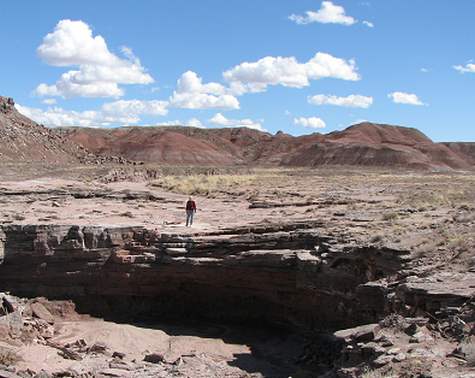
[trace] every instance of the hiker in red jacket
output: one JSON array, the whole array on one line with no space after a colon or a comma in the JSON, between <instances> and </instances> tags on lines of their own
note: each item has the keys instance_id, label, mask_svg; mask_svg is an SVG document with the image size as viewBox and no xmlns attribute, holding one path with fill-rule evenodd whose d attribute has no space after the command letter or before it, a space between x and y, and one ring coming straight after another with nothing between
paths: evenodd
<instances>
[{"instance_id":1,"label":"hiker in red jacket","mask_svg":"<svg viewBox=\"0 0 475 378\"><path fill-rule=\"evenodd\" d=\"M193 218L194 214L196 211L196 205L195 200L194 202L191 196L190 196L186 204L186 225L187 227L192 225L193 223Z\"/></svg>"}]
</instances>

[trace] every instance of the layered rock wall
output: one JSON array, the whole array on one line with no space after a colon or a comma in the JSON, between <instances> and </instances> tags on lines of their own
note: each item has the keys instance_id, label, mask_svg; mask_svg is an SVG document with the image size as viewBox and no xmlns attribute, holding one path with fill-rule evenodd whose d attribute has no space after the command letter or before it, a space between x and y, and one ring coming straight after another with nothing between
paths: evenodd
<instances>
[{"instance_id":1,"label":"layered rock wall","mask_svg":"<svg viewBox=\"0 0 475 378\"><path fill-rule=\"evenodd\" d=\"M188 317L234 321L262 321L276 325L317 329L338 328L377 321L387 310L385 286L370 283L397 274L407 259L407 252L369 246L364 247L353 245L351 241L320 234L317 223L296 223L277 226L267 225L191 235L159 234L141 227L128 227L114 228L66 226L3 226L0 232L0 257L3 250L3 262L0 266L0 288L22 296L44 296L57 299L74 299L80 310L103 316L144 319Z\"/></svg>"}]
</instances>

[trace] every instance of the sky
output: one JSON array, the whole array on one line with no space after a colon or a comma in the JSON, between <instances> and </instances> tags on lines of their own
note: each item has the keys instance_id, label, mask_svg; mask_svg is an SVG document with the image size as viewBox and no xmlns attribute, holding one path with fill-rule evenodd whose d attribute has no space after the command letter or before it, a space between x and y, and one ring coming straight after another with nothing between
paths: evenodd
<instances>
[{"instance_id":1,"label":"sky","mask_svg":"<svg viewBox=\"0 0 475 378\"><path fill-rule=\"evenodd\" d=\"M341 0L329 1L307 0L132 0L69 1L55 0L32 1L16 0L3 5L0 15L0 33L2 40L0 67L0 95L13 97L22 113L47 126L114 127L128 125L157 125L180 124L192 127L225 127L244 126L274 133L280 130L295 135L340 130L363 120L418 128L435 141L475 141L475 29L473 25L475 0Z\"/></svg>"}]
</instances>

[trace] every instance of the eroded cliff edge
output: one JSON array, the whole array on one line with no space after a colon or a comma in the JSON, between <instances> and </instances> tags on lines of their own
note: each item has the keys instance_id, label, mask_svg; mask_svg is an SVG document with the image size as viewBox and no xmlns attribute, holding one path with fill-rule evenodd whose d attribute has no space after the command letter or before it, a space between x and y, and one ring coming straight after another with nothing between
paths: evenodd
<instances>
[{"instance_id":1,"label":"eroded cliff edge","mask_svg":"<svg viewBox=\"0 0 475 378\"><path fill-rule=\"evenodd\" d=\"M417 296L417 289L395 291L393 282L398 282L411 259L409 251L371 245L358 245L346 235L323 234L317 221L274 225L267 224L187 235L158 233L141 227L105 228L101 227L8 225L1 228L3 262L0 266L0 288L22 296L43 296L60 299L73 299L81 310L102 316L132 318L150 317L163 318L192 317L240 322L262 320L270 324L294 328L321 330L339 329L377 321L401 304L401 299ZM418 301L418 307L430 308L430 304ZM457 300L452 296L446 300Z\"/></svg>"}]
</instances>

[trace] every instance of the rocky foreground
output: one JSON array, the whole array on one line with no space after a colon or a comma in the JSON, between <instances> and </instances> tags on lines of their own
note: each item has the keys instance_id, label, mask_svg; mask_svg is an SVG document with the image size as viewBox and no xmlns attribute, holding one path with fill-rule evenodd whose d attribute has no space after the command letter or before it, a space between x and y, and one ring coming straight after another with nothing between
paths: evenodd
<instances>
[{"instance_id":1,"label":"rocky foreground","mask_svg":"<svg viewBox=\"0 0 475 378\"><path fill-rule=\"evenodd\" d=\"M5 296L7 303L2 319L5 347L13 353L29 343L53 348L47 369L23 355L24 363L7 361L4 376L140 376L227 377L357 377L361 376L434 377L474 377L475 213L472 175L391 175L382 173L262 172L246 185L224 188L196 198L200 210L194 228L183 227L183 204L186 194L165 192L162 183L118 183L89 185L67 181L47 180L4 184L0 191L1 210L0 289L21 297L46 297L50 300L73 300L79 312L116 322L140 324L148 329L160 322L192 320L200 324L223 325L225 332L205 332L201 337L224 340L234 348L168 348L169 337L161 344L118 348L107 336L90 338L82 330L87 319L76 318L74 327L54 309L58 302L71 309L69 302L28 301ZM232 324L249 329L274 327L260 336L236 336ZM25 341L22 335L25 326L34 328L34 337ZM33 312L32 305L39 302L47 311ZM126 323L111 333L129 332ZM6 318L17 318L16 332ZM102 327L93 328L98 336L106 334Z\"/></svg>"}]
</instances>

